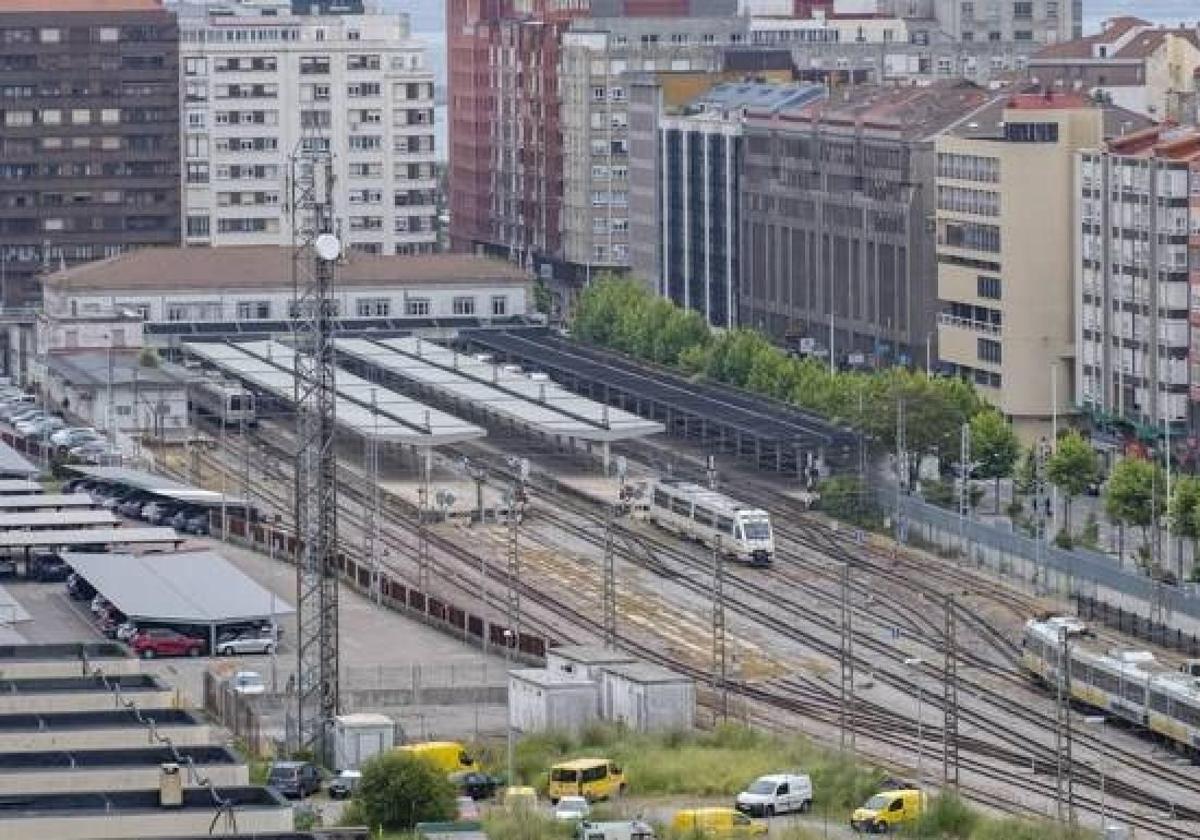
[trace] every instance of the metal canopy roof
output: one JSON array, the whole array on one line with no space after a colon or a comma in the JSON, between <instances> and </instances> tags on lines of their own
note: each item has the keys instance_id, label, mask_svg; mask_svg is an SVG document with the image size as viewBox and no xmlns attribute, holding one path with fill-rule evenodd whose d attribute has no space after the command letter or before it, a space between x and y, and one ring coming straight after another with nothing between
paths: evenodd
<instances>
[{"instance_id":1,"label":"metal canopy roof","mask_svg":"<svg viewBox=\"0 0 1200 840\"><path fill-rule=\"evenodd\" d=\"M420 386L433 389L450 398L471 403L540 432L591 441L610 441L641 437L665 430L661 424L574 394L549 381L541 381L416 337L377 340L341 339L335 343L339 351L401 377Z\"/></svg>"},{"instance_id":2,"label":"metal canopy roof","mask_svg":"<svg viewBox=\"0 0 1200 840\"><path fill-rule=\"evenodd\" d=\"M149 555L72 553L63 554L64 561L131 620L175 622L209 625L241 621L264 620L295 612L290 605L257 583L219 554L211 551L194 551Z\"/></svg>"},{"instance_id":3,"label":"metal canopy roof","mask_svg":"<svg viewBox=\"0 0 1200 840\"><path fill-rule=\"evenodd\" d=\"M81 475L107 482L124 485L129 488L168 499L204 507L241 506L247 504L245 499L214 491L194 487L145 471L122 467L73 465L66 468Z\"/></svg>"},{"instance_id":4,"label":"metal canopy roof","mask_svg":"<svg viewBox=\"0 0 1200 840\"><path fill-rule=\"evenodd\" d=\"M338 425L359 436L417 446L427 446L459 442L483 437L487 434L483 429L446 413L428 407L382 386L366 381L339 368L337 372L337 396L335 414ZM252 386L268 392L290 404L294 403L294 349L275 341L255 341L238 344L218 343L190 343L185 346L189 352ZM371 409L372 390L375 395L375 410Z\"/></svg>"},{"instance_id":5,"label":"metal canopy roof","mask_svg":"<svg viewBox=\"0 0 1200 840\"><path fill-rule=\"evenodd\" d=\"M14 478L19 477L31 477L41 473L42 469L32 463L5 442L0 441L0 477Z\"/></svg>"},{"instance_id":6,"label":"metal canopy roof","mask_svg":"<svg viewBox=\"0 0 1200 840\"><path fill-rule=\"evenodd\" d=\"M117 524L118 518L109 510L83 510L17 512L0 513L0 531L4 531L35 528L51 528L64 529L107 526L111 528Z\"/></svg>"},{"instance_id":7,"label":"metal canopy roof","mask_svg":"<svg viewBox=\"0 0 1200 840\"><path fill-rule=\"evenodd\" d=\"M187 537L179 534L171 527L156 527L134 528L124 527L120 528L106 528L32 531L14 530L0 532L0 550L33 547L65 547L83 545L136 544L145 543L180 543L186 541Z\"/></svg>"},{"instance_id":8,"label":"metal canopy roof","mask_svg":"<svg viewBox=\"0 0 1200 840\"><path fill-rule=\"evenodd\" d=\"M0 496L14 494L22 494L26 495L43 493L44 489L40 484L26 479L0 479Z\"/></svg>"},{"instance_id":9,"label":"metal canopy roof","mask_svg":"<svg viewBox=\"0 0 1200 840\"><path fill-rule=\"evenodd\" d=\"M31 510L69 508L84 508L95 507L99 504L87 493L53 494L18 494L6 495L0 494L0 510L6 510L27 509Z\"/></svg>"}]
</instances>

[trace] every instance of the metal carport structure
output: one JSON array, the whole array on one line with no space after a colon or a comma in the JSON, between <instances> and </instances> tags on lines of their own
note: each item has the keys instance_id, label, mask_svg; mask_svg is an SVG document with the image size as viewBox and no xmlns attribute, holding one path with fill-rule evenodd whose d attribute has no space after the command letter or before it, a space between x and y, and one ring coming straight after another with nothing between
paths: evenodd
<instances>
[{"instance_id":1,"label":"metal carport structure","mask_svg":"<svg viewBox=\"0 0 1200 840\"><path fill-rule=\"evenodd\" d=\"M43 470L32 463L7 443L0 439L0 478L6 479L23 478L28 479L40 474Z\"/></svg>"},{"instance_id":2,"label":"metal carport structure","mask_svg":"<svg viewBox=\"0 0 1200 840\"><path fill-rule=\"evenodd\" d=\"M130 620L138 624L183 625L208 629L210 651L215 650L220 627L258 622L275 624L279 616L294 613L293 607L259 584L215 551L201 550L184 552L137 555L118 553L95 554L78 552L63 553L63 560Z\"/></svg>"},{"instance_id":3,"label":"metal carport structure","mask_svg":"<svg viewBox=\"0 0 1200 840\"><path fill-rule=\"evenodd\" d=\"M27 530L63 530L93 528L114 528L119 524L115 514L108 510L71 509L73 510L51 511L0 512L0 532Z\"/></svg>"},{"instance_id":4,"label":"metal carport structure","mask_svg":"<svg viewBox=\"0 0 1200 840\"><path fill-rule=\"evenodd\" d=\"M41 492L40 494L14 494L8 495L0 494L0 511L4 512L60 510L73 509L93 509L99 507L99 503L87 493L50 494Z\"/></svg>"},{"instance_id":5,"label":"metal carport structure","mask_svg":"<svg viewBox=\"0 0 1200 840\"><path fill-rule=\"evenodd\" d=\"M24 495L45 493L44 488L36 482L28 479L6 479L0 478L0 497L7 495Z\"/></svg>"},{"instance_id":6,"label":"metal carport structure","mask_svg":"<svg viewBox=\"0 0 1200 840\"><path fill-rule=\"evenodd\" d=\"M181 503L211 510L220 508L235 509L246 507L247 501L243 498L191 486L150 472L123 467L105 466L67 465L66 469L83 477L139 491L164 501Z\"/></svg>"}]
</instances>

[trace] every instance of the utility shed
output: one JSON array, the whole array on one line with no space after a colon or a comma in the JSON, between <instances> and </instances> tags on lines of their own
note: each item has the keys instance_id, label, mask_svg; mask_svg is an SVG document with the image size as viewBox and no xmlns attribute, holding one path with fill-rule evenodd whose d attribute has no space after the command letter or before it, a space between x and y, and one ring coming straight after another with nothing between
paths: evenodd
<instances>
[{"instance_id":1,"label":"utility shed","mask_svg":"<svg viewBox=\"0 0 1200 840\"><path fill-rule=\"evenodd\" d=\"M604 668L611 666L635 663L639 661L636 657L622 652L599 646L583 645L565 645L549 648L546 652L546 670L567 675L575 679L599 682L601 673Z\"/></svg>"},{"instance_id":2,"label":"utility shed","mask_svg":"<svg viewBox=\"0 0 1200 840\"><path fill-rule=\"evenodd\" d=\"M369 713L340 714L334 720L335 768L339 770L358 770L363 763L375 755L392 749L395 745L395 725L392 719L383 714Z\"/></svg>"},{"instance_id":3,"label":"utility shed","mask_svg":"<svg viewBox=\"0 0 1200 840\"><path fill-rule=\"evenodd\" d=\"M574 678L569 675L544 669L518 669L509 672L509 725L520 732L534 732L553 731L576 733L599 718L598 683Z\"/></svg>"},{"instance_id":4,"label":"utility shed","mask_svg":"<svg viewBox=\"0 0 1200 840\"><path fill-rule=\"evenodd\" d=\"M696 697L694 681L660 666L646 663L636 663L627 665L616 665L605 669L601 676L602 715L605 720L623 724L633 731L645 732L693 728L695 719Z\"/></svg>"}]
</instances>

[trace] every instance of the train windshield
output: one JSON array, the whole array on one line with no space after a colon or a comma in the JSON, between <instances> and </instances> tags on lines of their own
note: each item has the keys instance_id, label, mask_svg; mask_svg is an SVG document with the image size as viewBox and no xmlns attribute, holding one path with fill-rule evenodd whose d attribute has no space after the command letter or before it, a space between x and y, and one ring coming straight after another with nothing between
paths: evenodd
<instances>
[{"instance_id":1,"label":"train windshield","mask_svg":"<svg viewBox=\"0 0 1200 840\"><path fill-rule=\"evenodd\" d=\"M771 537L769 521L766 519L745 520L742 525L746 540L767 540Z\"/></svg>"}]
</instances>

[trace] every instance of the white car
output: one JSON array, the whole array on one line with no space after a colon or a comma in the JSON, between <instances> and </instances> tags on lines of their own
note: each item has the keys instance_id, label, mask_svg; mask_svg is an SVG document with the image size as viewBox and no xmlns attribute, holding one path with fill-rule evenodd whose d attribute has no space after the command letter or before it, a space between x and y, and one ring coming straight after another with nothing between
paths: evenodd
<instances>
[{"instance_id":1,"label":"white car","mask_svg":"<svg viewBox=\"0 0 1200 840\"><path fill-rule=\"evenodd\" d=\"M264 678L260 673L253 671L238 671L231 680L234 692L244 695L260 695L266 693L266 686Z\"/></svg>"},{"instance_id":2,"label":"white car","mask_svg":"<svg viewBox=\"0 0 1200 840\"><path fill-rule=\"evenodd\" d=\"M554 819L558 821L567 821L576 822L586 820L590 813L590 807L586 798L581 796L566 796L560 798L554 809Z\"/></svg>"},{"instance_id":3,"label":"white car","mask_svg":"<svg viewBox=\"0 0 1200 840\"><path fill-rule=\"evenodd\" d=\"M258 635L248 634L232 638L219 640L217 644L217 654L223 656L231 656L245 654L271 654L275 648L275 642L270 635Z\"/></svg>"},{"instance_id":4,"label":"white car","mask_svg":"<svg viewBox=\"0 0 1200 840\"><path fill-rule=\"evenodd\" d=\"M810 776L802 774L774 774L761 777L754 782L744 791L737 795L735 804L738 811L752 817L771 817L777 814L792 812L806 812L812 807L813 791Z\"/></svg>"}]
</instances>

